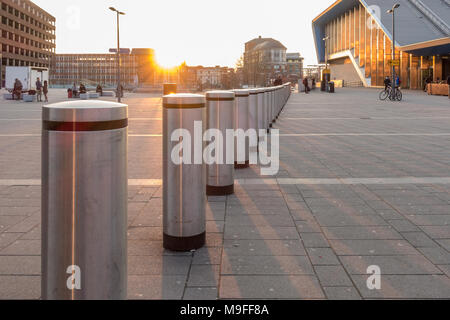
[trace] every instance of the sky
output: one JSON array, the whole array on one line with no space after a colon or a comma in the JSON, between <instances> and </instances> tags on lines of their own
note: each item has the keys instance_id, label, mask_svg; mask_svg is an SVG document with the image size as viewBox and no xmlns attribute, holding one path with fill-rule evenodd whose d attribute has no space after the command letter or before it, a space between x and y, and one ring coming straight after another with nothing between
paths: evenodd
<instances>
[{"instance_id":1,"label":"sky","mask_svg":"<svg viewBox=\"0 0 450 320\"><path fill-rule=\"evenodd\" d=\"M116 15L108 9L111 5L127 14L120 19L121 48L154 48L158 64L167 67L177 66L184 61L189 65L213 66L217 65L233 67L244 51L244 43L259 36L277 39L287 47L289 52L300 52L305 59L305 65L317 63L316 54L311 25L313 19L335 1L333 0L195 0L32 0L36 4L56 17L56 53L105 53L110 48L117 47L116 32Z\"/></svg>"}]
</instances>

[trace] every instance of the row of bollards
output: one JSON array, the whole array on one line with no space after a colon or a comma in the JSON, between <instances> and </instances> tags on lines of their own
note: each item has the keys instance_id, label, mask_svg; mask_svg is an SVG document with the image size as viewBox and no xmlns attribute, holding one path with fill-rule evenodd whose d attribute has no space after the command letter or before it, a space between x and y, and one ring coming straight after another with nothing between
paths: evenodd
<instances>
[{"instance_id":1,"label":"row of bollards","mask_svg":"<svg viewBox=\"0 0 450 320\"><path fill-rule=\"evenodd\" d=\"M127 298L127 188L128 184L127 161L128 105L100 101L76 101L43 106L42 156L42 259L41 298L45 300L118 300ZM234 193L234 173L236 169L250 167L250 151L258 148L258 139L248 139L243 147L234 143L235 136L226 131L269 130L281 112L291 93L290 84L277 87L228 91L213 91L203 95L181 94L166 95L163 99L163 244L166 249L176 251L190 251L204 247L206 239L206 195L228 195ZM220 147L206 157L208 152L205 141L219 143ZM235 145L234 154L229 151L228 145ZM166 89L171 92L176 88L172 85Z\"/></svg>"},{"instance_id":2,"label":"row of bollards","mask_svg":"<svg viewBox=\"0 0 450 320\"><path fill-rule=\"evenodd\" d=\"M195 250L203 246L206 240L205 196L226 196L234 193L234 171L250 167L250 150L258 147L258 134L252 140L249 135L245 135L245 145L241 147L234 134L238 131L245 133L251 130L255 132L270 130L286 103L291 93L290 83L279 87L226 91L210 91L204 96L185 94L168 95L164 97L163 134L164 148L163 157L164 175L163 179L164 189L163 211L164 249L176 251L184 251ZM203 140L209 142L214 142L214 154L208 154L208 147L204 150L209 159L201 159L204 148L199 147ZM206 125L193 124L202 120L206 118Z\"/></svg>"}]
</instances>

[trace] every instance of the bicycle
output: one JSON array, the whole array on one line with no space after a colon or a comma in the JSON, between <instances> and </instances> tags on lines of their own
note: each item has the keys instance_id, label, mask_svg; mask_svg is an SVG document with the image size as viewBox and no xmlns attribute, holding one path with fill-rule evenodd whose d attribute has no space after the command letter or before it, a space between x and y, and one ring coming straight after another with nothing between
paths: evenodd
<instances>
[{"instance_id":1,"label":"bicycle","mask_svg":"<svg viewBox=\"0 0 450 320\"><path fill-rule=\"evenodd\" d=\"M389 86L389 87L381 92L379 96L379 99L383 101L385 100L389 97L390 100L393 101L402 101L402 93L400 89L400 88L397 87L395 91L395 97L393 93L392 87Z\"/></svg>"}]
</instances>

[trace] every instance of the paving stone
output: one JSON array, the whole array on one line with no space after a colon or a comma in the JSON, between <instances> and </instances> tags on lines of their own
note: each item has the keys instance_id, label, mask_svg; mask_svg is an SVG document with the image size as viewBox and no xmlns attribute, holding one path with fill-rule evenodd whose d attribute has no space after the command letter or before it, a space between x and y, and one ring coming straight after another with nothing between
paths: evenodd
<instances>
[{"instance_id":1,"label":"paving stone","mask_svg":"<svg viewBox=\"0 0 450 320\"><path fill-rule=\"evenodd\" d=\"M323 287L332 286L352 286L352 283L350 279L342 266L315 266L314 268L318 278L320 282Z\"/></svg>"},{"instance_id":2,"label":"paving stone","mask_svg":"<svg viewBox=\"0 0 450 320\"><path fill-rule=\"evenodd\" d=\"M323 287L324 290L328 299L331 300L361 300L361 298L359 294L355 288L353 287Z\"/></svg>"},{"instance_id":3,"label":"paving stone","mask_svg":"<svg viewBox=\"0 0 450 320\"><path fill-rule=\"evenodd\" d=\"M429 236L434 239L446 239L450 238L450 225L446 225L448 226L422 226L421 229Z\"/></svg>"},{"instance_id":4,"label":"paving stone","mask_svg":"<svg viewBox=\"0 0 450 320\"><path fill-rule=\"evenodd\" d=\"M36 275L41 275L41 257L37 256L2 256L0 259L0 275L29 275L27 276Z\"/></svg>"},{"instance_id":5,"label":"paving stone","mask_svg":"<svg viewBox=\"0 0 450 320\"><path fill-rule=\"evenodd\" d=\"M0 216L0 232L5 232L5 230L6 230L26 219L26 216Z\"/></svg>"},{"instance_id":6,"label":"paving stone","mask_svg":"<svg viewBox=\"0 0 450 320\"><path fill-rule=\"evenodd\" d=\"M218 299L218 291L217 287L197 287L199 288L192 287L188 287L185 291L183 299L185 300L196 301L213 301Z\"/></svg>"},{"instance_id":7,"label":"paving stone","mask_svg":"<svg viewBox=\"0 0 450 320\"><path fill-rule=\"evenodd\" d=\"M193 265L190 270L188 279L187 286L192 287L217 287L219 283L220 266L216 265Z\"/></svg>"},{"instance_id":8,"label":"paving stone","mask_svg":"<svg viewBox=\"0 0 450 320\"><path fill-rule=\"evenodd\" d=\"M269 240L292 240L299 239L299 236L295 227L261 227L239 226L228 226L228 224L225 228L225 239L232 240L260 240L264 239Z\"/></svg>"},{"instance_id":9,"label":"paving stone","mask_svg":"<svg viewBox=\"0 0 450 320\"><path fill-rule=\"evenodd\" d=\"M369 290L367 287L367 282L368 276L357 275L353 275L352 278L363 297L373 299L377 298L390 299L450 299L450 278L444 275L385 275L381 277L381 290Z\"/></svg>"},{"instance_id":10,"label":"paving stone","mask_svg":"<svg viewBox=\"0 0 450 320\"><path fill-rule=\"evenodd\" d=\"M224 253L228 256L249 256L253 255L260 256L299 256L297 255L305 256L306 252L303 245L300 240L225 240L224 245Z\"/></svg>"},{"instance_id":11,"label":"paving stone","mask_svg":"<svg viewBox=\"0 0 450 320\"><path fill-rule=\"evenodd\" d=\"M422 232L406 232L402 233L402 235L411 245L417 248L418 247L435 247L436 243L424 233Z\"/></svg>"},{"instance_id":12,"label":"paving stone","mask_svg":"<svg viewBox=\"0 0 450 320\"><path fill-rule=\"evenodd\" d=\"M400 232L416 232L421 230L415 225L409 221L407 220L388 220L388 222L392 227L393 225L394 229Z\"/></svg>"},{"instance_id":13,"label":"paving stone","mask_svg":"<svg viewBox=\"0 0 450 320\"><path fill-rule=\"evenodd\" d=\"M185 285L187 276L173 275L128 275L128 299L135 300L158 300L162 299L175 300L181 300Z\"/></svg>"},{"instance_id":14,"label":"paving stone","mask_svg":"<svg viewBox=\"0 0 450 320\"><path fill-rule=\"evenodd\" d=\"M412 247L409 243L403 240L360 240L356 241L352 240L329 240L332 247L338 255L404 255L419 254L417 250Z\"/></svg>"},{"instance_id":15,"label":"paving stone","mask_svg":"<svg viewBox=\"0 0 450 320\"><path fill-rule=\"evenodd\" d=\"M128 239L131 240L139 240L158 241L162 241L163 239L163 232L162 227L130 227L128 230Z\"/></svg>"},{"instance_id":16,"label":"paving stone","mask_svg":"<svg viewBox=\"0 0 450 320\"><path fill-rule=\"evenodd\" d=\"M405 219L404 216L397 212L398 211L387 209L375 209L376 213L380 215L380 217L381 217L386 220L401 220Z\"/></svg>"},{"instance_id":17,"label":"paving stone","mask_svg":"<svg viewBox=\"0 0 450 320\"><path fill-rule=\"evenodd\" d=\"M344 256L340 257L343 265L349 274L367 275L367 268L374 265L379 266L383 275L404 275L427 274L439 274L441 273L439 269L427 259L421 255L398 255L396 256Z\"/></svg>"},{"instance_id":18,"label":"paving stone","mask_svg":"<svg viewBox=\"0 0 450 320\"><path fill-rule=\"evenodd\" d=\"M437 264L450 264L450 253L444 249L440 247L436 246L437 247L430 247L418 248L419 251L429 259L432 263Z\"/></svg>"},{"instance_id":19,"label":"paving stone","mask_svg":"<svg viewBox=\"0 0 450 320\"><path fill-rule=\"evenodd\" d=\"M0 300L36 300L40 298L41 294L41 280L40 276L6 276L0 275Z\"/></svg>"},{"instance_id":20,"label":"paving stone","mask_svg":"<svg viewBox=\"0 0 450 320\"><path fill-rule=\"evenodd\" d=\"M140 276L145 275L162 275L166 276L181 275L187 275L189 271L189 268L193 257L185 256L128 256L128 274Z\"/></svg>"},{"instance_id":21,"label":"paving stone","mask_svg":"<svg viewBox=\"0 0 450 320\"><path fill-rule=\"evenodd\" d=\"M450 239L441 239L443 240L436 240L436 242L440 244L443 248L450 252ZM450 234L449 237L450 238Z\"/></svg>"},{"instance_id":22,"label":"paving stone","mask_svg":"<svg viewBox=\"0 0 450 320\"><path fill-rule=\"evenodd\" d=\"M40 212L40 207L20 207L22 206L14 207L2 207L0 201L0 216L28 216L34 214L32 213Z\"/></svg>"},{"instance_id":23,"label":"paving stone","mask_svg":"<svg viewBox=\"0 0 450 320\"><path fill-rule=\"evenodd\" d=\"M18 233L0 233L0 253L2 249L8 246L14 242L24 234Z\"/></svg>"},{"instance_id":24,"label":"paving stone","mask_svg":"<svg viewBox=\"0 0 450 320\"><path fill-rule=\"evenodd\" d=\"M0 256L8 255L11 256L41 256L41 240L19 240L15 241L11 244L0 251Z\"/></svg>"},{"instance_id":25,"label":"paving stone","mask_svg":"<svg viewBox=\"0 0 450 320\"><path fill-rule=\"evenodd\" d=\"M312 220L307 220L309 221L297 221L295 222L299 233L314 233L321 232L321 228L319 224L316 222Z\"/></svg>"},{"instance_id":26,"label":"paving stone","mask_svg":"<svg viewBox=\"0 0 450 320\"><path fill-rule=\"evenodd\" d=\"M35 213L28 217L22 220L18 223L8 228L7 228L6 232L17 233L23 233L28 232L41 223L41 217L39 212Z\"/></svg>"},{"instance_id":27,"label":"paving stone","mask_svg":"<svg viewBox=\"0 0 450 320\"><path fill-rule=\"evenodd\" d=\"M243 215L239 216L237 215L233 215L227 216L226 221L226 226L267 226L269 225L275 227L291 227L295 225L295 224L291 216L286 214L287 215Z\"/></svg>"},{"instance_id":28,"label":"paving stone","mask_svg":"<svg viewBox=\"0 0 450 320\"><path fill-rule=\"evenodd\" d=\"M443 226L450 225L450 214L445 214L447 215L409 215L405 217L418 226Z\"/></svg>"},{"instance_id":29,"label":"paving stone","mask_svg":"<svg viewBox=\"0 0 450 320\"><path fill-rule=\"evenodd\" d=\"M323 248L330 247L330 246L327 240L322 233L300 233L301 238L303 243L306 248Z\"/></svg>"},{"instance_id":30,"label":"paving stone","mask_svg":"<svg viewBox=\"0 0 450 320\"><path fill-rule=\"evenodd\" d=\"M303 256L246 256L248 257L240 256L228 256L224 253L222 260L221 274L224 275L297 275L314 274L313 268L307 257Z\"/></svg>"},{"instance_id":31,"label":"paving stone","mask_svg":"<svg viewBox=\"0 0 450 320\"><path fill-rule=\"evenodd\" d=\"M221 263L222 251L222 247L204 247L194 252L194 254L192 262L193 265L200 265L204 264L209 265L218 265Z\"/></svg>"},{"instance_id":32,"label":"paving stone","mask_svg":"<svg viewBox=\"0 0 450 320\"><path fill-rule=\"evenodd\" d=\"M450 264L446 265L438 265L437 267L441 270L450 278Z\"/></svg>"},{"instance_id":33,"label":"paving stone","mask_svg":"<svg viewBox=\"0 0 450 320\"><path fill-rule=\"evenodd\" d=\"M345 226L385 226L389 224L379 216L357 216L345 214L338 214L334 215L324 214L315 214L315 217L318 223L323 227L331 227L336 226L334 227Z\"/></svg>"},{"instance_id":34,"label":"paving stone","mask_svg":"<svg viewBox=\"0 0 450 320\"><path fill-rule=\"evenodd\" d=\"M314 276L222 276L221 281L219 298L224 299L324 299L325 297L318 281Z\"/></svg>"},{"instance_id":35,"label":"paving stone","mask_svg":"<svg viewBox=\"0 0 450 320\"><path fill-rule=\"evenodd\" d=\"M224 222L222 221L207 221L206 224L206 232L209 233L223 233L224 231Z\"/></svg>"},{"instance_id":36,"label":"paving stone","mask_svg":"<svg viewBox=\"0 0 450 320\"><path fill-rule=\"evenodd\" d=\"M336 239L349 240L378 240L382 239L387 240L394 240L403 239L402 236L391 227L387 226L353 226L351 227L324 227L323 231L326 238L332 240Z\"/></svg>"},{"instance_id":37,"label":"paving stone","mask_svg":"<svg viewBox=\"0 0 450 320\"><path fill-rule=\"evenodd\" d=\"M340 263L337 257L331 248L307 248L306 250L311 261L314 266L319 265L340 265Z\"/></svg>"}]
</instances>

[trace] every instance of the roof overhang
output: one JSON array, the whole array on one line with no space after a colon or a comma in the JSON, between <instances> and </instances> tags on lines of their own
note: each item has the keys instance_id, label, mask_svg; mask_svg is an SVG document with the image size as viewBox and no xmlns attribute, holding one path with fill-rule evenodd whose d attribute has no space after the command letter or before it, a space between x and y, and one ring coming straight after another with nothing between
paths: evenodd
<instances>
[{"instance_id":1,"label":"roof overhang","mask_svg":"<svg viewBox=\"0 0 450 320\"><path fill-rule=\"evenodd\" d=\"M400 47L399 49L402 51L413 54L419 56L445 55L450 54L450 37L439 39L414 44Z\"/></svg>"}]
</instances>

